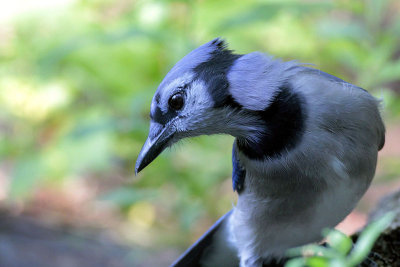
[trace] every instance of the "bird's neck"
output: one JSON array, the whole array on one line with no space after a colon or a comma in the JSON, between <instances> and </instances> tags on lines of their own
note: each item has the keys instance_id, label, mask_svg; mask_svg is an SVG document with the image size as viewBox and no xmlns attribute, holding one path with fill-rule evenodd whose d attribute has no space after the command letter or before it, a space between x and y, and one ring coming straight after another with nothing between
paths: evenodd
<instances>
[{"instance_id":1,"label":"bird's neck","mask_svg":"<svg viewBox=\"0 0 400 267\"><path fill-rule=\"evenodd\" d=\"M262 122L258 132L249 132L247 136L238 136L236 141L238 150L243 153L247 158L260 160L280 156L285 152L293 148L299 143L304 131L305 120L307 115L305 108L304 98L299 93L295 92L289 87L281 87L271 104L264 110L260 111L252 111L253 115L258 117Z\"/></svg>"}]
</instances>

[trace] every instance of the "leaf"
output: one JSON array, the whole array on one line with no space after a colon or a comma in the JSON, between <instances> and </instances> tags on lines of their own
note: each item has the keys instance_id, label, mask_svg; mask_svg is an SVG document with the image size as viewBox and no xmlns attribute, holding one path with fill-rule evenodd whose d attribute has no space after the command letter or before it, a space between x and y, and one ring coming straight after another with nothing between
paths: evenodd
<instances>
[{"instance_id":1,"label":"leaf","mask_svg":"<svg viewBox=\"0 0 400 267\"><path fill-rule=\"evenodd\" d=\"M307 266L316 267L326 267L331 266L328 259L324 257L311 257L306 259L306 264Z\"/></svg>"},{"instance_id":2,"label":"leaf","mask_svg":"<svg viewBox=\"0 0 400 267\"><path fill-rule=\"evenodd\" d=\"M352 242L350 238L341 232L335 229L329 230L326 236L329 246L331 247L340 253L340 254L345 255L349 252L352 247Z\"/></svg>"},{"instance_id":3,"label":"leaf","mask_svg":"<svg viewBox=\"0 0 400 267\"><path fill-rule=\"evenodd\" d=\"M361 263L368 255L379 235L388 227L395 217L395 215L393 212L389 212L377 221L373 222L366 227L362 232L355 245L353 250L348 259L349 266L354 266Z\"/></svg>"},{"instance_id":4,"label":"leaf","mask_svg":"<svg viewBox=\"0 0 400 267\"><path fill-rule=\"evenodd\" d=\"M326 247L313 244L309 245L306 245L301 247L289 249L287 253L287 257L302 256L307 257L314 256L335 257L339 255L338 253L331 249Z\"/></svg>"}]
</instances>

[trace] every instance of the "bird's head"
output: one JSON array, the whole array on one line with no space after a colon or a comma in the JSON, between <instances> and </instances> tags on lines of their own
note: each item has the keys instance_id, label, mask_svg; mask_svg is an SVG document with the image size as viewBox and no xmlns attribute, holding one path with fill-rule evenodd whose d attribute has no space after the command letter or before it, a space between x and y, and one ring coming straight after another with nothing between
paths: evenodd
<instances>
[{"instance_id":1,"label":"bird's head","mask_svg":"<svg viewBox=\"0 0 400 267\"><path fill-rule=\"evenodd\" d=\"M257 132L260 132L262 121L255 115L254 111L265 108L266 103L265 99L271 98L273 93L264 92L262 97L255 95L257 76L260 68L265 66L271 59L260 53L253 53L245 55L238 55L227 49L223 40L217 38L195 49L178 62L169 72L159 86L152 100L151 106L149 135L139 155L136 163L135 172L139 172L149 164L167 147L186 137L215 134L229 134L237 137L246 136L248 139L253 131L253 137L257 139ZM246 88L253 88L247 91Z\"/></svg>"}]
</instances>

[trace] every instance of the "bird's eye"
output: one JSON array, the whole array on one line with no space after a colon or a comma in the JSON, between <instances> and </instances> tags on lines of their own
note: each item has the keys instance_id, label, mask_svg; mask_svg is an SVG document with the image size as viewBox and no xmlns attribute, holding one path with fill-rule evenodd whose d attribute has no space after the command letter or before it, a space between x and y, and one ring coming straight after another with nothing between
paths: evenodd
<instances>
[{"instance_id":1,"label":"bird's eye","mask_svg":"<svg viewBox=\"0 0 400 267\"><path fill-rule=\"evenodd\" d=\"M168 103L171 108L176 110L180 110L183 107L184 103L184 98L182 94L183 93L177 93L173 95L170 98Z\"/></svg>"}]
</instances>

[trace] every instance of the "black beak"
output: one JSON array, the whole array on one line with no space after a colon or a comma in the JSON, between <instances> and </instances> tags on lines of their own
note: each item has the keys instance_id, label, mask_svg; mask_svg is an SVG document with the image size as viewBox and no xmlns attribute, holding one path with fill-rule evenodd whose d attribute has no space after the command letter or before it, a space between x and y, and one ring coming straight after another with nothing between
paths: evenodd
<instances>
[{"instance_id":1,"label":"black beak","mask_svg":"<svg viewBox=\"0 0 400 267\"><path fill-rule=\"evenodd\" d=\"M171 123L167 124L165 127L159 123L151 122L150 124L150 128L148 137L140 152L136 162L135 170L135 174L139 173L143 169L148 165L167 147L169 142L172 138L175 133L175 126Z\"/></svg>"}]
</instances>

